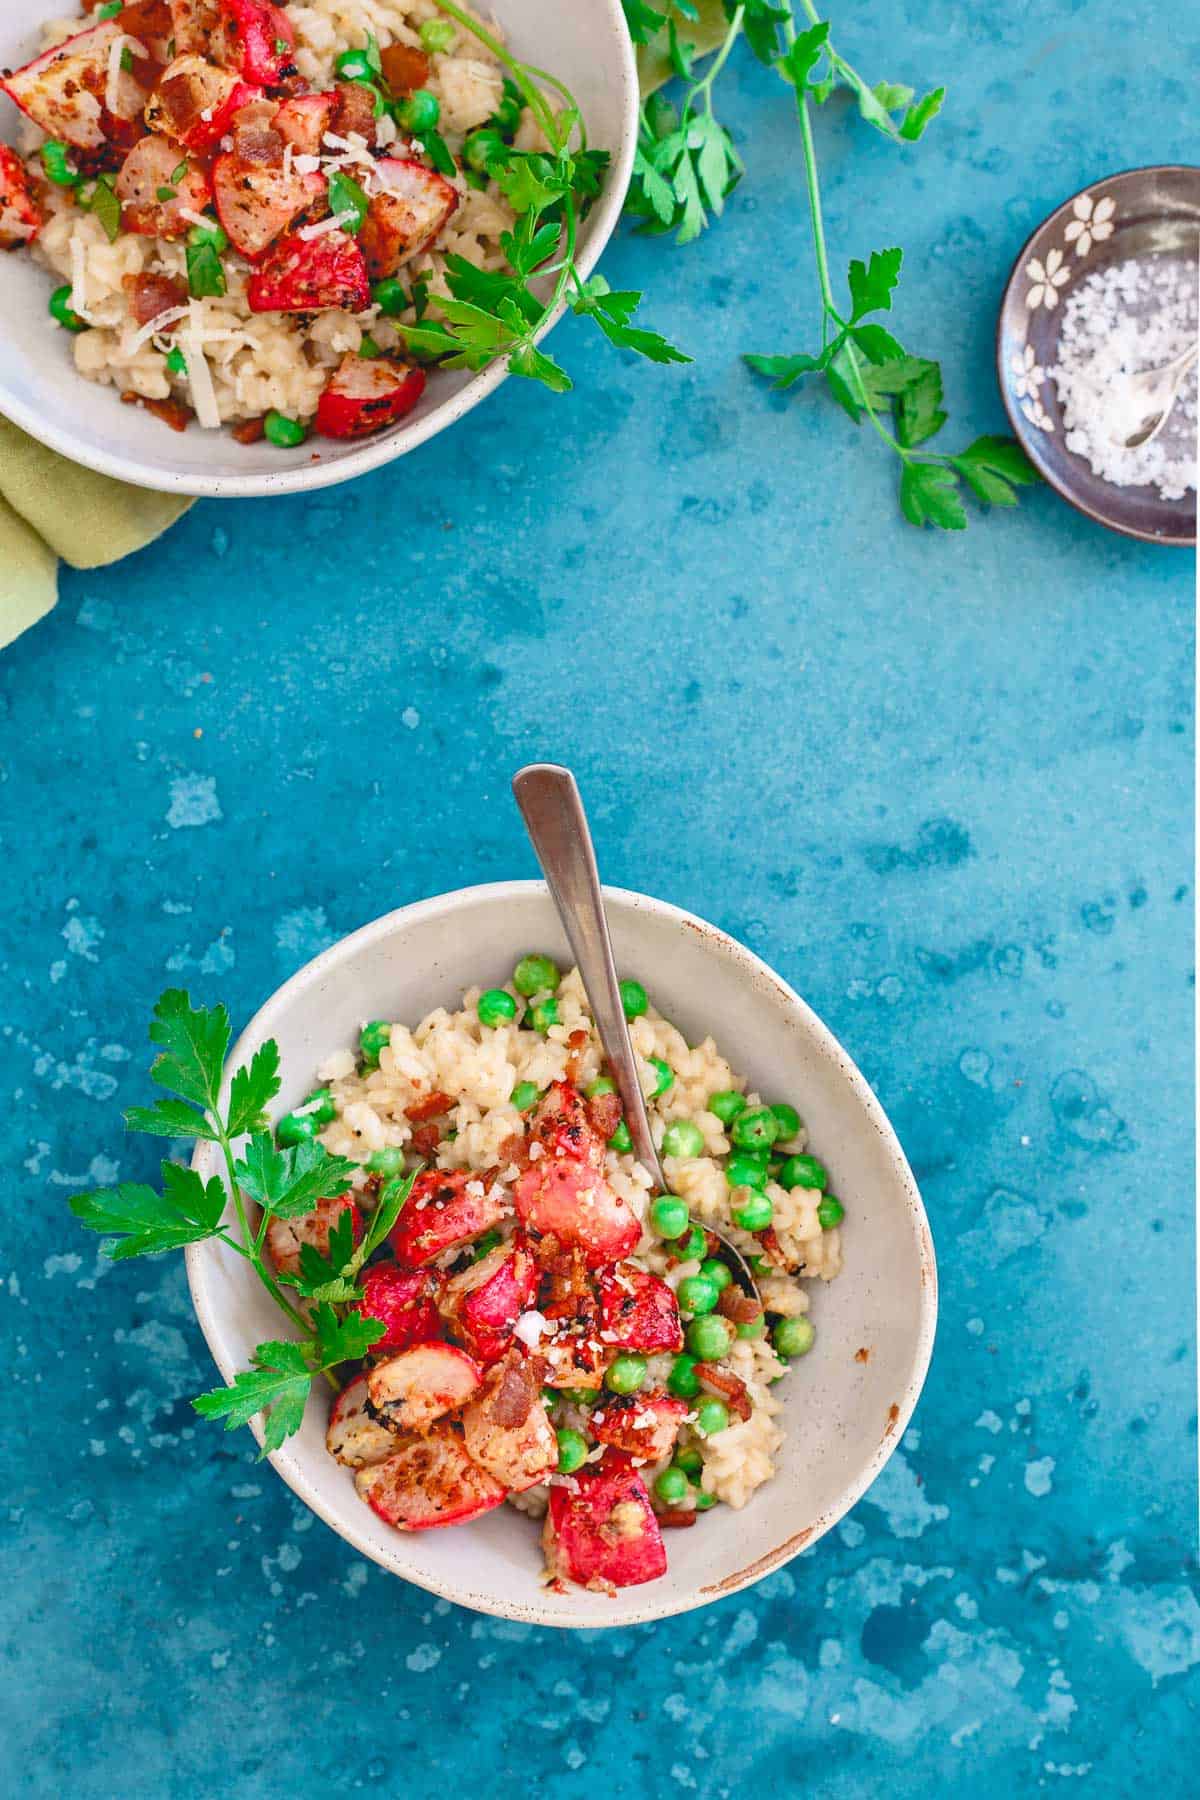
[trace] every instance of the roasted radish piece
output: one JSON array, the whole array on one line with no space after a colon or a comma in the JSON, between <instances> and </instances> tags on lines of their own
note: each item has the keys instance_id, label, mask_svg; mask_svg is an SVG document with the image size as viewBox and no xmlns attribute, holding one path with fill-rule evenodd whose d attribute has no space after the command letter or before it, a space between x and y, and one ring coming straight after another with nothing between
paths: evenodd
<instances>
[{"instance_id":1,"label":"roasted radish piece","mask_svg":"<svg viewBox=\"0 0 1200 1800\"><path fill-rule=\"evenodd\" d=\"M426 387L425 370L385 358L364 359L351 352L346 355L319 398L316 416L316 429L325 436L344 439L360 437L392 424L412 410Z\"/></svg>"},{"instance_id":2,"label":"roasted radish piece","mask_svg":"<svg viewBox=\"0 0 1200 1800\"><path fill-rule=\"evenodd\" d=\"M62 42L0 82L0 88L52 138L82 149L97 150L111 134L113 123L133 119L146 102L146 90L116 61L116 72L110 83L110 62L125 31L118 21L105 21Z\"/></svg>"},{"instance_id":3,"label":"roasted radish piece","mask_svg":"<svg viewBox=\"0 0 1200 1800\"><path fill-rule=\"evenodd\" d=\"M601 1312L601 1333L604 1342L623 1350L651 1353L682 1350L683 1332L675 1293L663 1280L629 1263L623 1263L599 1276L598 1284Z\"/></svg>"},{"instance_id":4,"label":"roasted radish piece","mask_svg":"<svg viewBox=\"0 0 1200 1800\"><path fill-rule=\"evenodd\" d=\"M336 1460L349 1467L356 1469L380 1462L395 1452L399 1446L397 1435L374 1418L367 1409L367 1384L365 1376L359 1376L336 1397L330 1416L326 1440L327 1450Z\"/></svg>"},{"instance_id":5,"label":"roasted radish piece","mask_svg":"<svg viewBox=\"0 0 1200 1800\"><path fill-rule=\"evenodd\" d=\"M127 155L115 182L115 191L121 203L123 228L138 234L168 238L185 234L190 224L184 213L200 214L211 198L210 184L204 169L182 157L178 146L156 134L143 137ZM182 175L178 173L181 161L187 164Z\"/></svg>"},{"instance_id":6,"label":"roasted radish piece","mask_svg":"<svg viewBox=\"0 0 1200 1800\"><path fill-rule=\"evenodd\" d=\"M442 1322L434 1299L441 1281L433 1272L423 1270L409 1271L384 1262L367 1269L362 1279L364 1299L360 1310L363 1316L377 1319L386 1326L385 1335L371 1347L371 1354L408 1348L414 1345L438 1339Z\"/></svg>"},{"instance_id":7,"label":"roasted radish piece","mask_svg":"<svg viewBox=\"0 0 1200 1800\"><path fill-rule=\"evenodd\" d=\"M211 149L229 129L234 116L241 108L259 99L261 94L235 74L211 64L196 54L176 57L158 81L143 114L149 130L168 137L196 154Z\"/></svg>"},{"instance_id":8,"label":"roasted radish piece","mask_svg":"<svg viewBox=\"0 0 1200 1800\"><path fill-rule=\"evenodd\" d=\"M655 1462L671 1453L683 1419L689 1410L687 1403L669 1396L665 1390L658 1390L626 1397L605 1398L603 1406L595 1409L591 1416L591 1428L598 1441L650 1462Z\"/></svg>"},{"instance_id":9,"label":"roasted radish piece","mask_svg":"<svg viewBox=\"0 0 1200 1800\"><path fill-rule=\"evenodd\" d=\"M531 1254L521 1241L515 1238L509 1245L499 1246L479 1261L449 1280L438 1306L456 1336L461 1337L477 1360L486 1366L498 1361L508 1348L517 1319L534 1304L539 1276Z\"/></svg>"},{"instance_id":10,"label":"roasted radish piece","mask_svg":"<svg viewBox=\"0 0 1200 1800\"><path fill-rule=\"evenodd\" d=\"M452 1247L472 1241L505 1217L505 1204L492 1186L465 1170L444 1171L434 1170L419 1174L389 1239L397 1260L406 1267L420 1267Z\"/></svg>"},{"instance_id":11,"label":"roasted radish piece","mask_svg":"<svg viewBox=\"0 0 1200 1800\"><path fill-rule=\"evenodd\" d=\"M295 73L293 55L294 29L286 12L264 0L219 0L225 51L223 60L236 67L246 80L263 87L276 85L289 73Z\"/></svg>"},{"instance_id":12,"label":"roasted radish piece","mask_svg":"<svg viewBox=\"0 0 1200 1800\"><path fill-rule=\"evenodd\" d=\"M268 1226L265 1241L274 1267L281 1273L299 1274L301 1244L310 1244L323 1256L328 1256L330 1229L347 1209L352 1215L353 1234L356 1244L362 1234L362 1219L358 1207L346 1194L319 1200L312 1212L293 1219L272 1218Z\"/></svg>"},{"instance_id":13,"label":"roasted radish piece","mask_svg":"<svg viewBox=\"0 0 1200 1800\"><path fill-rule=\"evenodd\" d=\"M323 137L332 117L336 96L331 93L313 93L293 96L282 103L274 114L273 125L285 142L291 144L296 154L315 155L321 153Z\"/></svg>"},{"instance_id":14,"label":"roasted radish piece","mask_svg":"<svg viewBox=\"0 0 1200 1800\"><path fill-rule=\"evenodd\" d=\"M423 1432L434 1420L465 1405L481 1384L478 1367L465 1352L445 1342L433 1342L414 1346L374 1366L367 1375L368 1398L376 1415L394 1430Z\"/></svg>"},{"instance_id":15,"label":"roasted radish piece","mask_svg":"<svg viewBox=\"0 0 1200 1800\"><path fill-rule=\"evenodd\" d=\"M370 303L370 290L364 258L356 240L338 229L308 240L295 233L278 241L264 263L251 277L246 290L251 311L315 311L336 308L360 312Z\"/></svg>"},{"instance_id":16,"label":"roasted radish piece","mask_svg":"<svg viewBox=\"0 0 1200 1800\"><path fill-rule=\"evenodd\" d=\"M641 1584L664 1575L667 1564L662 1538L644 1483L624 1455L609 1451L601 1462L551 1487L544 1539L548 1566L555 1575L601 1591Z\"/></svg>"},{"instance_id":17,"label":"roasted radish piece","mask_svg":"<svg viewBox=\"0 0 1200 1800\"><path fill-rule=\"evenodd\" d=\"M459 192L441 175L417 162L395 158L382 158L375 166L375 173L383 189L374 195L359 237L371 279L377 280L393 275L402 264L431 245L459 204Z\"/></svg>"},{"instance_id":18,"label":"roasted radish piece","mask_svg":"<svg viewBox=\"0 0 1200 1800\"><path fill-rule=\"evenodd\" d=\"M610 1188L592 1164L568 1156L546 1157L532 1163L518 1179L514 1192L517 1214L525 1225L543 1235L552 1233L560 1243L581 1246L591 1267L618 1262L632 1252L640 1239L640 1226L627 1202Z\"/></svg>"},{"instance_id":19,"label":"roasted radish piece","mask_svg":"<svg viewBox=\"0 0 1200 1800\"><path fill-rule=\"evenodd\" d=\"M515 1348L492 1370L479 1394L465 1408L462 1418L465 1446L472 1460L502 1483L511 1492L521 1492L545 1479L558 1465L557 1439L541 1398L541 1370L537 1359L527 1359Z\"/></svg>"},{"instance_id":20,"label":"roasted radish piece","mask_svg":"<svg viewBox=\"0 0 1200 1800\"><path fill-rule=\"evenodd\" d=\"M601 1386L606 1359L604 1348L599 1342L590 1326L582 1325L556 1331L555 1335L542 1339L538 1345L539 1354L546 1363L545 1385L558 1389L598 1390Z\"/></svg>"},{"instance_id":21,"label":"roasted radish piece","mask_svg":"<svg viewBox=\"0 0 1200 1800\"><path fill-rule=\"evenodd\" d=\"M292 170L285 173L282 167L244 161L231 153L218 156L212 168L213 193L219 220L235 249L251 261L263 255L295 219L325 193L326 179L318 172L302 175Z\"/></svg>"},{"instance_id":22,"label":"roasted radish piece","mask_svg":"<svg viewBox=\"0 0 1200 1800\"><path fill-rule=\"evenodd\" d=\"M361 1470L355 1477L358 1492L384 1521L402 1530L419 1530L464 1523L499 1505L505 1497L504 1487L470 1459L461 1437L450 1424L437 1422L425 1436L408 1439L397 1452L383 1462Z\"/></svg>"},{"instance_id":23,"label":"roasted radish piece","mask_svg":"<svg viewBox=\"0 0 1200 1800\"><path fill-rule=\"evenodd\" d=\"M587 1107L577 1088L568 1081L557 1081L548 1088L540 1103L531 1125L530 1141L538 1143L546 1155L556 1158L565 1157L584 1161L598 1170L604 1167L605 1143L596 1132L589 1118Z\"/></svg>"},{"instance_id":24,"label":"roasted radish piece","mask_svg":"<svg viewBox=\"0 0 1200 1800\"><path fill-rule=\"evenodd\" d=\"M31 243L37 235L43 217L33 198L26 170L17 154L6 145L0 143L0 248L9 249Z\"/></svg>"}]
</instances>

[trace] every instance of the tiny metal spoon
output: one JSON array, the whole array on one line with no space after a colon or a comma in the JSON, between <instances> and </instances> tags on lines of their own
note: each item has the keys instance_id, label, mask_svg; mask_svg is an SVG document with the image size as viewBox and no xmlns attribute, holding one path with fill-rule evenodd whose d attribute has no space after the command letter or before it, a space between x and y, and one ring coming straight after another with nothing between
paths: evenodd
<instances>
[{"instance_id":1,"label":"tiny metal spoon","mask_svg":"<svg viewBox=\"0 0 1200 1800\"><path fill-rule=\"evenodd\" d=\"M670 1191L653 1138L624 1011L604 908L594 848L578 787L569 768L543 763L524 766L512 779L513 792L561 920L586 991L603 1050L620 1097L637 1159L649 1172L659 1193ZM752 1298L759 1298L754 1278L741 1252L720 1231L704 1226L719 1238L738 1285Z\"/></svg>"},{"instance_id":2,"label":"tiny metal spoon","mask_svg":"<svg viewBox=\"0 0 1200 1800\"><path fill-rule=\"evenodd\" d=\"M1130 378L1129 388L1134 399L1143 401L1147 409L1139 429L1122 441L1122 448L1137 449L1152 442L1164 428L1179 396L1184 379L1200 351L1200 346L1192 345L1170 362L1154 370L1141 371Z\"/></svg>"}]
</instances>

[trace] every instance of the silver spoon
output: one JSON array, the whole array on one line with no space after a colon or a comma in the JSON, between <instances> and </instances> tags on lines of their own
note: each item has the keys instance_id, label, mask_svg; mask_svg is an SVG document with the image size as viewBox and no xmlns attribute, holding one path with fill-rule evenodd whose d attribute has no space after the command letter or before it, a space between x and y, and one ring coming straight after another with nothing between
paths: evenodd
<instances>
[{"instance_id":1,"label":"silver spoon","mask_svg":"<svg viewBox=\"0 0 1200 1800\"><path fill-rule=\"evenodd\" d=\"M649 1171L659 1192L670 1191L651 1132L623 1006L604 909L594 848L579 790L572 773L564 766L542 763L523 767L512 779L513 792L561 920L584 985L603 1049L620 1097L637 1159ZM737 1282L752 1298L759 1298L754 1278L741 1252L720 1232L706 1225L719 1239Z\"/></svg>"},{"instance_id":2,"label":"silver spoon","mask_svg":"<svg viewBox=\"0 0 1200 1800\"><path fill-rule=\"evenodd\" d=\"M1142 371L1130 377L1129 388L1135 401L1141 400L1146 407L1140 427L1121 443L1125 449L1137 449L1153 441L1164 428L1179 396L1185 377L1200 353L1200 345L1192 345L1169 363L1153 370Z\"/></svg>"}]
</instances>

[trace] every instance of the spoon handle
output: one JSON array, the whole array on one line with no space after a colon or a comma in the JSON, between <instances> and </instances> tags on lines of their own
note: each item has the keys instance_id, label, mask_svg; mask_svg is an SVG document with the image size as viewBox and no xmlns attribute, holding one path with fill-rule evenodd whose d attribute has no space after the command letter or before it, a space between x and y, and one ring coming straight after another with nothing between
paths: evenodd
<instances>
[{"instance_id":1,"label":"spoon handle","mask_svg":"<svg viewBox=\"0 0 1200 1800\"><path fill-rule=\"evenodd\" d=\"M621 997L604 910L595 854L579 790L571 771L562 766L540 762L520 769L512 780L513 793L558 911L590 1002L597 1030L622 1103L636 1156L664 1192L666 1184L652 1137Z\"/></svg>"}]
</instances>

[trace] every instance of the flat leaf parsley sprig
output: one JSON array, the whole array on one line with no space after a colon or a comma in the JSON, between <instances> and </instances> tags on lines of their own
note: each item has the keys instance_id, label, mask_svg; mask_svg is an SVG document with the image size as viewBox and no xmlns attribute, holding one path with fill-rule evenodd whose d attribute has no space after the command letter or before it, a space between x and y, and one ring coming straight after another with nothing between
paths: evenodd
<instances>
[{"instance_id":1,"label":"flat leaf parsley sprig","mask_svg":"<svg viewBox=\"0 0 1200 1800\"><path fill-rule=\"evenodd\" d=\"M359 1274L400 1216L417 1171L389 1180L359 1246L354 1246L351 1214L346 1210L329 1234L329 1254L323 1258L311 1245L301 1246L299 1275L273 1272L263 1251L270 1220L300 1218L325 1199L347 1192L357 1167L311 1140L289 1148L276 1147L264 1111L280 1089L278 1046L270 1039L232 1077L227 1106L219 1105L222 1073L231 1033L226 1008L194 1008L186 991L168 990L159 998L148 1035L160 1049L150 1075L168 1096L124 1114L128 1129L163 1138L194 1138L218 1145L226 1176L203 1179L198 1172L165 1159L161 1165L161 1188L130 1182L73 1196L69 1207L86 1228L106 1235L103 1253L114 1260L156 1255L215 1237L249 1263L300 1338L263 1342L230 1386L201 1395L192 1404L206 1418L224 1418L229 1430L265 1412L264 1451L274 1450L300 1427L314 1377L323 1376L336 1390L338 1365L360 1359L385 1332L383 1323L364 1314ZM262 1208L258 1226L251 1223L246 1200ZM309 1305L305 1311L284 1292L285 1285ZM232 1201L234 1224L223 1223ZM240 1157L236 1145L249 1136Z\"/></svg>"},{"instance_id":2,"label":"flat leaf parsley sprig","mask_svg":"<svg viewBox=\"0 0 1200 1800\"><path fill-rule=\"evenodd\" d=\"M563 303L581 317L590 319L611 343L657 363L685 363L692 360L661 335L631 323L642 294L631 291L613 292L599 273L585 281L577 264L579 225L600 192L609 153L588 147L583 116L572 95L556 78L516 59L492 33L453 0L434 0L440 9L487 48L505 69L549 146L546 151L523 152L504 144L486 159L486 175L495 181L516 215L515 229L500 236L508 270L484 271L452 252L444 259L447 293L433 298L441 318L422 317L414 324L395 323L412 353L450 368L480 369L504 356L510 372L540 381L556 393L572 387L569 375L534 341L543 325ZM546 94L547 87L563 102L557 110Z\"/></svg>"},{"instance_id":3,"label":"flat leaf parsley sprig","mask_svg":"<svg viewBox=\"0 0 1200 1800\"><path fill-rule=\"evenodd\" d=\"M821 377L832 396L855 423L866 422L900 461L900 507L910 523L957 530L968 524L958 483L988 505L1013 506L1017 488L1038 478L1014 439L981 436L957 455L923 448L946 424L940 364L910 352L874 315L890 312L903 258L900 248L889 248L849 262L847 305L836 300L830 275L811 111L841 90L851 95L864 121L899 146L917 143L942 107L945 90L939 86L919 97L908 85L887 81L870 84L837 49L811 0L801 0L810 25L799 33L791 0L700 0L699 8L692 0L622 0L634 42L686 84L678 108L657 93L643 105L639 145L627 208L648 232L673 232L680 243L692 242L720 211L744 170L738 151L714 114L713 88L739 37L792 88L797 115L819 290L821 340L814 352L745 356L749 366L782 390L809 376ZM710 60L699 72L698 48L716 42Z\"/></svg>"}]
</instances>

